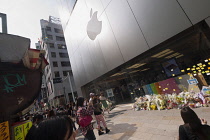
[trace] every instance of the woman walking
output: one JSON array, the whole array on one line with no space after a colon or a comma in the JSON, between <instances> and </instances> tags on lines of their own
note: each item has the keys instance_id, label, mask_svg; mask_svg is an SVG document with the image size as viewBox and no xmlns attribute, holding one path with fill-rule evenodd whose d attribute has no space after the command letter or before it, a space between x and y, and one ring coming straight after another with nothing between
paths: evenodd
<instances>
[{"instance_id":1,"label":"woman walking","mask_svg":"<svg viewBox=\"0 0 210 140\"><path fill-rule=\"evenodd\" d=\"M103 106L105 112L106 111L107 111L109 115L109 110L106 97L105 97L103 93L101 93L101 96L99 98Z\"/></svg>"},{"instance_id":2,"label":"woman walking","mask_svg":"<svg viewBox=\"0 0 210 140\"><path fill-rule=\"evenodd\" d=\"M102 112L101 105L98 101L96 97L94 100L93 98L94 113L97 123L98 127L98 134L100 135L105 134L101 131L100 122L104 123L103 124L103 125L105 128L106 133L110 132L110 131L107 127L104 117L102 114Z\"/></svg>"},{"instance_id":3,"label":"woman walking","mask_svg":"<svg viewBox=\"0 0 210 140\"><path fill-rule=\"evenodd\" d=\"M77 111L76 115L77 119L77 124L78 122L79 127L86 139L91 140L95 140L96 138L94 133L93 130L94 129L92 124L91 122L92 118L91 114L92 115L94 110L93 109L92 103L89 103L87 109L83 106L84 104L84 99L83 97L79 97L77 100Z\"/></svg>"}]
</instances>

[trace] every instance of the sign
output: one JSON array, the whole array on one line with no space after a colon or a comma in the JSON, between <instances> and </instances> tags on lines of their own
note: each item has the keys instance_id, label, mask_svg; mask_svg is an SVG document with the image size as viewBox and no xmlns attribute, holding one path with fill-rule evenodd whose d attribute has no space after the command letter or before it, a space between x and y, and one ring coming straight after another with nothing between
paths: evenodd
<instances>
[{"instance_id":1,"label":"sign","mask_svg":"<svg viewBox=\"0 0 210 140\"><path fill-rule=\"evenodd\" d=\"M106 92L108 97L113 97L114 96L113 91L112 89L107 89Z\"/></svg>"},{"instance_id":2,"label":"sign","mask_svg":"<svg viewBox=\"0 0 210 140\"><path fill-rule=\"evenodd\" d=\"M14 126L14 136L15 140L24 140L27 134L32 126L32 122L30 121L24 121L26 122L22 122L17 125Z\"/></svg>"},{"instance_id":3,"label":"sign","mask_svg":"<svg viewBox=\"0 0 210 140\"><path fill-rule=\"evenodd\" d=\"M196 84L198 83L197 79L194 78L194 79L187 80L189 84L189 85Z\"/></svg>"},{"instance_id":4,"label":"sign","mask_svg":"<svg viewBox=\"0 0 210 140\"><path fill-rule=\"evenodd\" d=\"M9 129L9 124L7 120L6 122L0 123L0 140L10 140Z\"/></svg>"},{"instance_id":5,"label":"sign","mask_svg":"<svg viewBox=\"0 0 210 140\"><path fill-rule=\"evenodd\" d=\"M201 91L203 91L201 92L205 95L206 94L210 94L210 87L206 86L203 86Z\"/></svg>"},{"instance_id":6,"label":"sign","mask_svg":"<svg viewBox=\"0 0 210 140\"><path fill-rule=\"evenodd\" d=\"M15 140L24 140L24 136L23 125L21 125L23 124L19 125L15 127L14 128L14 132Z\"/></svg>"},{"instance_id":7,"label":"sign","mask_svg":"<svg viewBox=\"0 0 210 140\"><path fill-rule=\"evenodd\" d=\"M53 78L53 84L60 83L62 83L62 78Z\"/></svg>"},{"instance_id":8,"label":"sign","mask_svg":"<svg viewBox=\"0 0 210 140\"><path fill-rule=\"evenodd\" d=\"M25 138L28 132L32 126L32 122L31 121L27 121L27 122L23 124L23 125L24 134Z\"/></svg>"},{"instance_id":9,"label":"sign","mask_svg":"<svg viewBox=\"0 0 210 140\"><path fill-rule=\"evenodd\" d=\"M30 69L24 67L23 64L4 63L0 63L0 112L4 114L9 116L23 110L24 109L28 106L32 104L34 100L40 92L41 86L41 79L42 73L38 70L28 70Z\"/></svg>"}]
</instances>

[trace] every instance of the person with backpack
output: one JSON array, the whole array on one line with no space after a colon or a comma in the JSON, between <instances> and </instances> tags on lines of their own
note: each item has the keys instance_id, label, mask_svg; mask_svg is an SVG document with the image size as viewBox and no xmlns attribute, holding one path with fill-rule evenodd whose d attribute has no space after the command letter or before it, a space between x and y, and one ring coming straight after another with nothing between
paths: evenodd
<instances>
[{"instance_id":1,"label":"person with backpack","mask_svg":"<svg viewBox=\"0 0 210 140\"><path fill-rule=\"evenodd\" d=\"M103 109L102 111L101 106L101 104L99 103L97 98L94 98L93 100L94 114L97 122L98 128L98 134L101 135L105 133L101 131L100 122L102 122L104 127L105 127L106 134L107 133L111 131L107 128L107 127L104 117L102 114Z\"/></svg>"},{"instance_id":2,"label":"person with backpack","mask_svg":"<svg viewBox=\"0 0 210 140\"><path fill-rule=\"evenodd\" d=\"M77 110L76 117L77 123L79 126L79 128L84 136L85 136L86 139L91 140L95 140L96 138L94 133L93 130L94 129L92 124L91 121L92 121L92 117L91 115L93 114L94 110L93 106L91 102L89 103L87 108L85 107L84 106L84 99L83 97L79 97L77 100L76 107L77 105Z\"/></svg>"}]
</instances>

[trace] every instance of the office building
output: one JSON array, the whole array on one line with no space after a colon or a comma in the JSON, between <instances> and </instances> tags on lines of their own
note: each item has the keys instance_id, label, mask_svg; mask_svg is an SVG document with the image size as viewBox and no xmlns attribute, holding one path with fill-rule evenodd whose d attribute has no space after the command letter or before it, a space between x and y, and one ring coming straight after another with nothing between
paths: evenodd
<instances>
[{"instance_id":1,"label":"office building","mask_svg":"<svg viewBox=\"0 0 210 140\"><path fill-rule=\"evenodd\" d=\"M45 72L44 74L46 83L47 91L47 95L49 103L54 106L63 105L69 102L69 101L73 101L72 92L73 91L76 97L76 93L71 67L65 41L61 24L59 18L57 18L50 16L48 21L46 20L40 20L41 28L42 32L42 36L40 40L41 48L42 49L46 51L45 57L49 63L49 65L45 68ZM70 74L70 78L68 77L68 73ZM71 79L71 83L69 82ZM72 85L72 90L71 88Z\"/></svg>"}]
</instances>

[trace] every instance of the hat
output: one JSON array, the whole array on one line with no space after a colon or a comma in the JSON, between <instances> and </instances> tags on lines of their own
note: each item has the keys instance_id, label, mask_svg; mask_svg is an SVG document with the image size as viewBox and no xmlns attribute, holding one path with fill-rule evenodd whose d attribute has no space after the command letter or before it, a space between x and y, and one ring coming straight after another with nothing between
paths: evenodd
<instances>
[{"instance_id":1,"label":"hat","mask_svg":"<svg viewBox=\"0 0 210 140\"><path fill-rule=\"evenodd\" d=\"M95 94L94 93L90 93L90 96L94 96Z\"/></svg>"}]
</instances>

